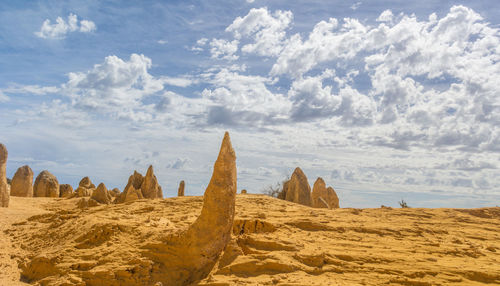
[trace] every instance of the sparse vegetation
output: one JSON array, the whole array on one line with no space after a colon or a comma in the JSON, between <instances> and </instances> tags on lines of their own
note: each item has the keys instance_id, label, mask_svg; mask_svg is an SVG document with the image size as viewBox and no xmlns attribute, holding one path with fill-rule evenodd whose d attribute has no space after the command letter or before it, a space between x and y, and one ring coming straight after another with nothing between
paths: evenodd
<instances>
[{"instance_id":1,"label":"sparse vegetation","mask_svg":"<svg viewBox=\"0 0 500 286\"><path fill-rule=\"evenodd\" d=\"M279 182L274 185L270 185L262 189L261 193L262 193L269 196L277 198L280 193L282 192L284 183L290 179L291 178L287 177L280 182Z\"/></svg>"},{"instance_id":2,"label":"sparse vegetation","mask_svg":"<svg viewBox=\"0 0 500 286\"><path fill-rule=\"evenodd\" d=\"M403 208L409 208L408 204L407 206L406 200L405 202L403 199L399 202L398 202L402 209Z\"/></svg>"}]
</instances>

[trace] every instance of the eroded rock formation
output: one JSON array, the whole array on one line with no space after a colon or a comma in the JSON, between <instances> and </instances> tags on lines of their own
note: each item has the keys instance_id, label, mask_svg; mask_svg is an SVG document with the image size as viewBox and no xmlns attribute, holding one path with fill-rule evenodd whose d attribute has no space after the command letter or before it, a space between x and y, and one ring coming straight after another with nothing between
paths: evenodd
<instances>
[{"instance_id":1,"label":"eroded rock formation","mask_svg":"<svg viewBox=\"0 0 500 286\"><path fill-rule=\"evenodd\" d=\"M74 195L73 191L73 187L71 185L67 184L62 184L59 186L60 192L60 197L72 197Z\"/></svg>"},{"instance_id":2,"label":"eroded rock formation","mask_svg":"<svg viewBox=\"0 0 500 286\"><path fill-rule=\"evenodd\" d=\"M91 198L99 203L104 204L110 204L112 201L112 197L109 193L107 189L103 183L100 183L97 188L93 192Z\"/></svg>"},{"instance_id":3,"label":"eroded rock formation","mask_svg":"<svg viewBox=\"0 0 500 286\"><path fill-rule=\"evenodd\" d=\"M146 254L155 262L154 269L158 270L151 273L153 283L160 282L164 285L188 285L200 280L207 276L215 264L218 258L230 239L235 211L235 199L237 187L236 174L236 156L231 144L229 135L226 131L218 157L215 163L212 177L204 195L203 204L200 216L196 220L186 231L168 237L163 244L148 245Z\"/></svg>"},{"instance_id":4,"label":"eroded rock formation","mask_svg":"<svg viewBox=\"0 0 500 286\"><path fill-rule=\"evenodd\" d=\"M36 177L33 189L33 195L36 197L59 197L59 184L57 178L47 170L44 170Z\"/></svg>"},{"instance_id":5,"label":"eroded rock formation","mask_svg":"<svg viewBox=\"0 0 500 286\"><path fill-rule=\"evenodd\" d=\"M179 196L184 196L185 194L184 192L185 188L185 184L184 180L181 180L178 188L178 196L181 197Z\"/></svg>"},{"instance_id":6,"label":"eroded rock formation","mask_svg":"<svg viewBox=\"0 0 500 286\"><path fill-rule=\"evenodd\" d=\"M8 207L10 198L10 193L9 186L7 182L6 173L6 165L8 154L7 149L4 145L0 143L0 207Z\"/></svg>"},{"instance_id":7,"label":"eroded rock formation","mask_svg":"<svg viewBox=\"0 0 500 286\"><path fill-rule=\"evenodd\" d=\"M247 194L247 190L246 189L242 189L244 190L241 190L241 194Z\"/></svg>"},{"instance_id":8,"label":"eroded rock formation","mask_svg":"<svg viewBox=\"0 0 500 286\"><path fill-rule=\"evenodd\" d=\"M329 201L330 208L338 208L340 207L339 203L339 199L336 193L332 187L328 187L327 189L328 197L330 198Z\"/></svg>"},{"instance_id":9,"label":"eroded rock formation","mask_svg":"<svg viewBox=\"0 0 500 286\"><path fill-rule=\"evenodd\" d=\"M11 196L26 197L33 197L33 172L31 168L27 165L26 165L17 169L15 174L12 179L11 186Z\"/></svg>"},{"instance_id":10,"label":"eroded rock formation","mask_svg":"<svg viewBox=\"0 0 500 286\"><path fill-rule=\"evenodd\" d=\"M162 190L160 185L159 185L156 177L154 174L152 165L150 165L145 176L143 181L140 187L143 197L146 198L152 199L159 198L163 198Z\"/></svg>"},{"instance_id":11,"label":"eroded rock formation","mask_svg":"<svg viewBox=\"0 0 500 286\"><path fill-rule=\"evenodd\" d=\"M83 178L82 178L77 189L75 191L75 196L80 197L90 197L95 189L95 185L92 182L89 177L85 177Z\"/></svg>"},{"instance_id":12,"label":"eroded rock formation","mask_svg":"<svg viewBox=\"0 0 500 286\"><path fill-rule=\"evenodd\" d=\"M283 188L282 193L277 197L293 202L308 206L311 206L311 189L308 182L307 178L301 169L298 166L294 171L289 181L285 182Z\"/></svg>"},{"instance_id":13,"label":"eroded rock formation","mask_svg":"<svg viewBox=\"0 0 500 286\"><path fill-rule=\"evenodd\" d=\"M113 189L109 191L110 195L113 197L118 197L120 194L120 190L117 188L113 188Z\"/></svg>"}]
</instances>

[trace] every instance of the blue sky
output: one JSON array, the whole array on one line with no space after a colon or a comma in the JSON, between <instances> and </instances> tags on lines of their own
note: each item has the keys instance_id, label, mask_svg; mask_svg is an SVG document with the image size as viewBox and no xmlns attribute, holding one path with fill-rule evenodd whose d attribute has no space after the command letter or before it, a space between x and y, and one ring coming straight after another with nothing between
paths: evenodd
<instances>
[{"instance_id":1,"label":"blue sky","mask_svg":"<svg viewBox=\"0 0 500 286\"><path fill-rule=\"evenodd\" d=\"M493 1L316 1L240 1L38 1L2 1L0 7L0 138L9 150L8 177L19 167L28 163L36 174L45 169L55 174L61 183L76 185L83 176L90 176L95 183L104 182L108 188L123 188L134 169L143 172L152 164L166 196L175 196L179 180L186 180L186 194L201 195L208 181L224 130L229 130L237 153L239 187L255 193L283 179L298 165L305 171L311 185L319 175L338 192L342 206L360 207L397 206L397 200L406 199L411 207L478 207L500 205L500 62L499 4Z\"/></svg>"}]
</instances>

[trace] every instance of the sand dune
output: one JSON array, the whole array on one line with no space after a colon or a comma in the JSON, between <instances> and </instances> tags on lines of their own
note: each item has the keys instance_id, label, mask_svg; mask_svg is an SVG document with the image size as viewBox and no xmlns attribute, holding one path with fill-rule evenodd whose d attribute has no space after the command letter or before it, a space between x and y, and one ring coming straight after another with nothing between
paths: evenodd
<instances>
[{"instance_id":1,"label":"sand dune","mask_svg":"<svg viewBox=\"0 0 500 286\"><path fill-rule=\"evenodd\" d=\"M334 209L315 209L261 195L237 195L236 212L231 241L208 277L198 284L205 285L447 285L473 285L487 283L500 284L500 208L468 209ZM140 285L154 271L152 261L146 256L148 246L163 242L168 235L186 229L199 215L202 205L202 197L180 197L161 200L143 200L117 205L106 205L82 210L75 208L78 199L12 197L10 207L0 209L1 226L0 241L0 285L19 285L36 282L42 285Z\"/></svg>"}]
</instances>

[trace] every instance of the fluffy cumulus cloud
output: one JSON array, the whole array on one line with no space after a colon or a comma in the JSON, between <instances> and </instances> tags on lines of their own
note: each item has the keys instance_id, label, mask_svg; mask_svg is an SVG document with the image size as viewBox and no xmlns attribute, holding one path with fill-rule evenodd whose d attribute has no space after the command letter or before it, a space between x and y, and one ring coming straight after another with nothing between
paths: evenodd
<instances>
[{"instance_id":1,"label":"fluffy cumulus cloud","mask_svg":"<svg viewBox=\"0 0 500 286\"><path fill-rule=\"evenodd\" d=\"M34 34L40 38L49 39L60 39L65 37L67 33L74 32L78 32L87 33L95 31L96 27L95 23L89 20L78 20L78 16L74 14L69 14L66 20L61 17L57 17L56 22L52 24L50 19L46 19L43 23L39 31Z\"/></svg>"},{"instance_id":2,"label":"fluffy cumulus cloud","mask_svg":"<svg viewBox=\"0 0 500 286\"><path fill-rule=\"evenodd\" d=\"M259 163L241 170L250 170L262 180L297 165L303 166L307 173L335 180L344 190L390 188L408 191L426 190L436 192L451 189L470 194L479 191L489 193L500 189L498 181L498 157L500 147L500 28L490 24L472 9L462 6L453 6L440 18L434 13L422 20L411 14L395 14L387 9L371 19L329 18L320 20L307 31L299 33L293 31L293 15L291 11L271 11L267 8L255 8L227 23L224 36L219 38L201 38L190 49L210 62L189 74L169 76L151 73L152 59L140 54L133 54L127 59L110 56L86 71L69 73L67 82L57 87L27 86L14 85L0 89L0 102L10 102L11 94L29 93L39 95L58 93L62 98L42 105L32 116L60 117L74 126L84 126L85 114L99 114L159 128L175 126L194 130L229 127L241 133L246 144L264 141L271 150L287 150L288 154L266 151L244 153L242 157L258 158ZM66 21L59 18L54 25L46 21L39 33L41 37L60 38L72 31L91 31L96 27L71 15ZM183 154L162 166L170 171L190 169L196 165ZM254 130L268 132L262 136ZM318 148L324 151L319 159Z\"/></svg>"}]
</instances>

